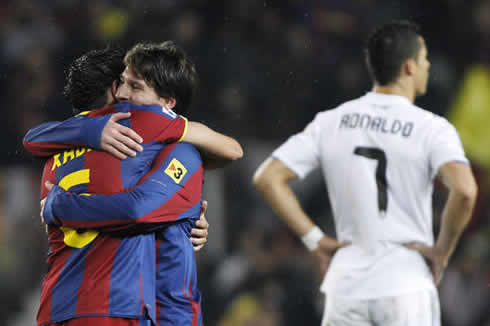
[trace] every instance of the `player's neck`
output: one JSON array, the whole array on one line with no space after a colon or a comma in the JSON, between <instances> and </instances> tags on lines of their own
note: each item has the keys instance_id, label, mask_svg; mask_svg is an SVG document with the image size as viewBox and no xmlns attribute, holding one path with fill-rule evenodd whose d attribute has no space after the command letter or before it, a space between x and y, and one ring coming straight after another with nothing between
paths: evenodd
<instances>
[{"instance_id":1,"label":"player's neck","mask_svg":"<svg viewBox=\"0 0 490 326\"><path fill-rule=\"evenodd\" d=\"M412 103L414 103L415 97L415 92L414 87L411 87L405 83L404 83L400 81L387 85L383 85L375 84L373 88L373 92L384 94L393 95L397 95L405 97Z\"/></svg>"}]
</instances>

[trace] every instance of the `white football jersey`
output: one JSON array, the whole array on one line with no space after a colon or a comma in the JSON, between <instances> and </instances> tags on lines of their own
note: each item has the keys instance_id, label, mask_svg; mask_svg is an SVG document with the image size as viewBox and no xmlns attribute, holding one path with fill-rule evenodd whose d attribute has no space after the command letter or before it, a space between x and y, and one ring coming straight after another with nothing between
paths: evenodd
<instances>
[{"instance_id":1,"label":"white football jersey","mask_svg":"<svg viewBox=\"0 0 490 326\"><path fill-rule=\"evenodd\" d=\"M433 246L432 202L433 180L442 164L452 161L468 163L456 130L447 120L413 105L406 97L370 92L364 96L345 103L334 109L318 113L315 118L302 132L291 137L271 155L303 178L316 167L322 168L334 216L337 238L342 241L350 241L352 245L337 251L322 286L323 291L343 297L372 298L402 294L434 286L430 271L422 256L401 246L401 244L418 241Z\"/></svg>"}]
</instances>

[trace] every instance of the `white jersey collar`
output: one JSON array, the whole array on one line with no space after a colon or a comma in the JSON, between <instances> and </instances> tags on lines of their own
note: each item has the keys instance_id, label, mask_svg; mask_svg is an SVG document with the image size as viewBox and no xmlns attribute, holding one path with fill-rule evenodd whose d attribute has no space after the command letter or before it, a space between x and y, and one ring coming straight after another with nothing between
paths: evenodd
<instances>
[{"instance_id":1,"label":"white jersey collar","mask_svg":"<svg viewBox=\"0 0 490 326\"><path fill-rule=\"evenodd\" d=\"M409 100L409 99L403 96L391 94L385 94L374 92L368 92L364 97L366 100L374 104L388 104L392 105L394 104L413 105Z\"/></svg>"}]
</instances>

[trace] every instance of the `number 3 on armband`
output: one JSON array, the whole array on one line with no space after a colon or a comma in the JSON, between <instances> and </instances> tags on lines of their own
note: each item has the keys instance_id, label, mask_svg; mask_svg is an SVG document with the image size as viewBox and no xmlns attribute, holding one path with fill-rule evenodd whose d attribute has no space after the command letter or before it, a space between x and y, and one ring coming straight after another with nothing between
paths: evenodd
<instances>
[{"instance_id":1,"label":"number 3 on armband","mask_svg":"<svg viewBox=\"0 0 490 326\"><path fill-rule=\"evenodd\" d=\"M75 248L82 248L90 243L98 236L99 232L94 230L87 230L83 232L79 232L73 228L65 227L60 227L60 229L64 234L64 242L67 246ZM84 184L88 184L90 181L90 169L83 169L71 173L63 177L58 184L61 188L67 191L71 188L77 185ZM83 195L89 195L88 193Z\"/></svg>"}]
</instances>

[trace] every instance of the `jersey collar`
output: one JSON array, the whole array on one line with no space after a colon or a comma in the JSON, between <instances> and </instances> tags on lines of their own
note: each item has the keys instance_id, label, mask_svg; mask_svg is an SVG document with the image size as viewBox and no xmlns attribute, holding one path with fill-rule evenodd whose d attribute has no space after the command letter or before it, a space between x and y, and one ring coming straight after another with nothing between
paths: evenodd
<instances>
[{"instance_id":1,"label":"jersey collar","mask_svg":"<svg viewBox=\"0 0 490 326\"><path fill-rule=\"evenodd\" d=\"M409 105L409 106L413 105L406 97L398 95L389 94L385 94L373 92L368 92L365 96L366 100L375 104L405 105Z\"/></svg>"}]
</instances>

